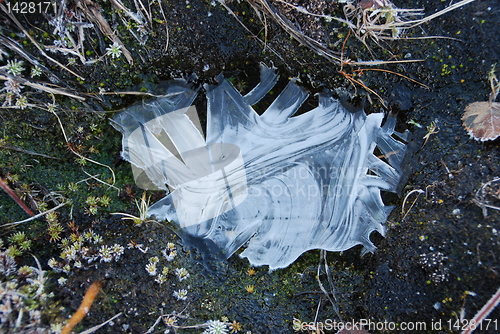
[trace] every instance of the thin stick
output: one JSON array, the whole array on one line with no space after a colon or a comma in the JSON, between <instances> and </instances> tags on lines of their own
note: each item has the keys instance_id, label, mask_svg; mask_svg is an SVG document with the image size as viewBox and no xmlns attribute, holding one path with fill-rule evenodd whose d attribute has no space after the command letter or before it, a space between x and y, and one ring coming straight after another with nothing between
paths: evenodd
<instances>
[{"instance_id":1,"label":"thin stick","mask_svg":"<svg viewBox=\"0 0 500 334\"><path fill-rule=\"evenodd\" d=\"M85 98L66 91L67 90L57 88L53 88L48 86L35 83L29 81L21 77L16 77L15 80L24 85L32 87L32 88L47 92L47 93L59 95L63 95L83 101L85 100ZM9 76L1 75L0 73L0 80L5 80L5 81L9 80Z\"/></svg>"},{"instance_id":2,"label":"thin stick","mask_svg":"<svg viewBox=\"0 0 500 334\"><path fill-rule=\"evenodd\" d=\"M77 152L70 148L71 152L73 153L82 159L83 159L92 163L105 167L110 170L110 171L112 175L112 180L113 180L112 184L114 184L116 179L115 174L111 167L108 166L102 163L96 161L89 158L85 157ZM61 129L66 142L67 143L69 142L68 138L66 134L62 123L59 117L55 112L56 111L51 111L56 117L57 119Z\"/></svg>"},{"instance_id":3,"label":"thin stick","mask_svg":"<svg viewBox=\"0 0 500 334\"><path fill-rule=\"evenodd\" d=\"M90 178L98 182L108 186L108 187L116 189L119 193L120 189L119 188L104 181L98 178L96 177L98 176L94 176L83 170L84 173L90 177L88 178Z\"/></svg>"},{"instance_id":4,"label":"thin stick","mask_svg":"<svg viewBox=\"0 0 500 334\"><path fill-rule=\"evenodd\" d=\"M58 209L67 204L67 202L64 202L51 209L38 214L31 217L27 219L21 221L9 223L1 225L0 226L1 227L7 227L17 225L34 220L39 218L45 215Z\"/></svg>"},{"instance_id":5,"label":"thin stick","mask_svg":"<svg viewBox=\"0 0 500 334\"><path fill-rule=\"evenodd\" d=\"M81 334L90 334L94 332L105 325L112 321L118 317L122 315L122 312L120 312L108 320L101 324L93 327L80 333Z\"/></svg>"},{"instance_id":6,"label":"thin stick","mask_svg":"<svg viewBox=\"0 0 500 334\"><path fill-rule=\"evenodd\" d=\"M47 155L31 151L15 147L0 144L0 148L2 148L19 152L41 157L58 160L63 160L60 158L54 157Z\"/></svg>"},{"instance_id":7,"label":"thin stick","mask_svg":"<svg viewBox=\"0 0 500 334\"><path fill-rule=\"evenodd\" d=\"M474 1L476 0L463 0L459 2L449 6L442 10L433 14L418 20L410 21L405 22L405 24L409 24L416 23L412 25L407 28L412 28L422 24L426 22L442 15L448 12L465 5Z\"/></svg>"},{"instance_id":8,"label":"thin stick","mask_svg":"<svg viewBox=\"0 0 500 334\"><path fill-rule=\"evenodd\" d=\"M14 15L10 12L8 10L4 5L0 3L0 7L18 27L23 33L25 37L27 37L35 46L41 53L44 57L53 62L65 70L82 80L84 80L84 78L68 68L56 60L48 56L48 54L42 49L38 43L31 35L21 24Z\"/></svg>"},{"instance_id":9,"label":"thin stick","mask_svg":"<svg viewBox=\"0 0 500 334\"><path fill-rule=\"evenodd\" d=\"M33 212L28 208L25 204L15 193L6 183L5 184L2 178L0 178L0 186L16 203L27 213L31 216L34 216Z\"/></svg>"},{"instance_id":10,"label":"thin stick","mask_svg":"<svg viewBox=\"0 0 500 334\"><path fill-rule=\"evenodd\" d=\"M85 317L99 292L100 292L103 284L102 281L97 280L92 283L87 290L80 306L78 309L68 321L61 331L61 334L69 334L74 327Z\"/></svg>"},{"instance_id":11,"label":"thin stick","mask_svg":"<svg viewBox=\"0 0 500 334\"><path fill-rule=\"evenodd\" d=\"M400 76L406 79L422 86L428 89L430 88L426 85L420 82L402 74L390 70L382 69L359 69L357 70L358 72L365 71L379 71L388 73Z\"/></svg>"}]
</instances>

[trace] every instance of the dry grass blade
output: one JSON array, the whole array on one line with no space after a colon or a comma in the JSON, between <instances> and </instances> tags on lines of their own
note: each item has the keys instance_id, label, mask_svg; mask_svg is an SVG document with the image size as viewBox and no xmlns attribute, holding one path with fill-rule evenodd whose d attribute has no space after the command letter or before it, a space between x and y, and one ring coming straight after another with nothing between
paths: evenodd
<instances>
[{"instance_id":1,"label":"dry grass blade","mask_svg":"<svg viewBox=\"0 0 500 334\"><path fill-rule=\"evenodd\" d=\"M435 13L419 20L409 21L404 23L406 24L408 29L411 28L415 27L429 21L442 15L453 10L475 1L476 0L463 0L459 2L451 5L442 10Z\"/></svg>"},{"instance_id":2,"label":"dry grass blade","mask_svg":"<svg viewBox=\"0 0 500 334\"><path fill-rule=\"evenodd\" d=\"M301 13L320 18L323 18L327 20L333 20L338 21L344 24L345 24L351 28L351 29L356 27L355 26L352 22L336 17L329 15L311 13L303 7L301 6L296 6L287 2L283 0L276 0L276 1L292 8Z\"/></svg>"},{"instance_id":3,"label":"dry grass blade","mask_svg":"<svg viewBox=\"0 0 500 334\"><path fill-rule=\"evenodd\" d=\"M253 6L258 6L259 9L265 13L269 14L277 23L295 39L300 43L306 46L320 55L335 63L340 64L341 60L338 54L331 50L323 44L301 32L294 24L280 13L275 7L271 5L269 1L265 0L248 1Z\"/></svg>"},{"instance_id":4,"label":"dry grass blade","mask_svg":"<svg viewBox=\"0 0 500 334\"><path fill-rule=\"evenodd\" d=\"M481 187L476 193L474 197L473 202L481 208L483 212L483 216L487 218L488 214L487 209L491 209L500 210L500 206L493 204L497 204L498 200L500 200L500 178L496 178L492 180L485 183Z\"/></svg>"},{"instance_id":5,"label":"dry grass blade","mask_svg":"<svg viewBox=\"0 0 500 334\"><path fill-rule=\"evenodd\" d=\"M55 211L65 205L69 203L65 202L64 202L51 209L48 210L33 216L27 219L20 221L9 223L5 223L7 224L0 225L0 227L6 227L13 226L25 223L39 218L51 212Z\"/></svg>"},{"instance_id":6,"label":"dry grass blade","mask_svg":"<svg viewBox=\"0 0 500 334\"><path fill-rule=\"evenodd\" d=\"M320 260L318 265L316 278L319 286L324 295L325 295L331 304L337 316L341 319L341 316L339 310L338 302L335 296L335 292L333 287L333 283L326 258L327 250L321 250L320 255ZM325 270L330 286L332 290L331 292L327 291L323 285L320 278L321 270L322 262L325 268Z\"/></svg>"},{"instance_id":7,"label":"dry grass blade","mask_svg":"<svg viewBox=\"0 0 500 334\"><path fill-rule=\"evenodd\" d=\"M484 101L485 102L475 102L470 104L465 108L465 112L462 118L464 127L466 128L470 136L477 140L481 141L494 140L500 136L500 103Z\"/></svg>"},{"instance_id":8,"label":"dry grass blade","mask_svg":"<svg viewBox=\"0 0 500 334\"><path fill-rule=\"evenodd\" d=\"M51 87L46 84L44 85L32 82L21 77L17 76L13 79L6 75L0 74L0 80L6 81L10 79L20 83L21 84L39 90L44 91L50 94L67 96L81 101L85 101L85 98L67 90L63 88L59 87Z\"/></svg>"},{"instance_id":9,"label":"dry grass blade","mask_svg":"<svg viewBox=\"0 0 500 334\"><path fill-rule=\"evenodd\" d=\"M47 76L51 82L56 82L60 83L61 81L59 78L43 65L33 56L24 50L22 46L18 43L10 38L5 36L0 35L0 44L15 52L26 60L33 65L41 69Z\"/></svg>"},{"instance_id":10,"label":"dry grass blade","mask_svg":"<svg viewBox=\"0 0 500 334\"><path fill-rule=\"evenodd\" d=\"M115 174L112 168L109 166L86 157L84 156L72 149L70 149L71 152L76 155L81 159L88 161L95 164L106 168L111 172L112 178L112 184L113 186L116 180ZM66 143L70 142L69 141L65 131L61 120L55 111L51 111L51 112L57 119L62 132Z\"/></svg>"},{"instance_id":11,"label":"dry grass blade","mask_svg":"<svg viewBox=\"0 0 500 334\"><path fill-rule=\"evenodd\" d=\"M100 8L96 4L89 0L82 0L78 2L81 9L85 14L89 20L94 22L98 26L102 33L106 35L109 39L121 46L122 53L130 64L134 62L133 58L130 53L125 47L119 38L112 30L109 24L100 12Z\"/></svg>"},{"instance_id":12,"label":"dry grass blade","mask_svg":"<svg viewBox=\"0 0 500 334\"><path fill-rule=\"evenodd\" d=\"M264 45L264 49L268 49L272 52L283 61L285 61L284 60L277 51L267 45L265 40L264 41L262 40L257 36L239 19L235 12L230 9L226 4L224 0L218 0L221 5L233 16L236 20L250 35L250 36ZM249 2L249 3L255 11L260 18L260 9L255 3L251 2ZM265 38L266 40L267 38L267 24L265 24L265 18L264 16L264 20Z\"/></svg>"},{"instance_id":13,"label":"dry grass blade","mask_svg":"<svg viewBox=\"0 0 500 334\"><path fill-rule=\"evenodd\" d=\"M152 3L148 1L148 7L145 6L142 1L134 0L135 7L135 11L131 10L123 4L121 0L110 0L111 4L118 12L124 25L129 27L128 30L136 39L141 45L145 44L148 37L152 31L153 21L152 9L151 7ZM166 21L166 16L163 9L162 3L161 1L157 3L160 12L163 18L163 23L165 23L165 28L167 40L165 50L167 50L169 41L169 30ZM130 23L127 19L128 16L137 26L135 32ZM162 21L155 19L156 23Z\"/></svg>"},{"instance_id":14,"label":"dry grass blade","mask_svg":"<svg viewBox=\"0 0 500 334\"><path fill-rule=\"evenodd\" d=\"M121 219L123 220L129 220L133 221L136 225L140 225L145 222L155 222L155 220L148 220L147 217L150 200L150 195L147 199L146 196L146 192L145 190L140 200L140 202L136 200L135 200L139 213L139 217L130 214L124 213L110 213L113 215L118 215L125 216Z\"/></svg>"},{"instance_id":15,"label":"dry grass blade","mask_svg":"<svg viewBox=\"0 0 500 334\"><path fill-rule=\"evenodd\" d=\"M117 10L121 10L122 11L134 21L138 24L140 25L144 25L144 23L139 16L131 11L119 0L110 0L111 3Z\"/></svg>"},{"instance_id":16,"label":"dry grass blade","mask_svg":"<svg viewBox=\"0 0 500 334\"><path fill-rule=\"evenodd\" d=\"M431 15L418 19L413 18L424 15L423 9L405 9L397 8L390 0L380 0L378 1L368 1L365 3L361 2L355 5L349 2L344 6L344 12L347 19L351 21L356 22L354 31L358 39L365 43L368 36L376 42L382 39L394 40L401 39L405 31L411 29L429 21L453 10L463 6L476 0L463 0Z\"/></svg>"},{"instance_id":17,"label":"dry grass blade","mask_svg":"<svg viewBox=\"0 0 500 334\"><path fill-rule=\"evenodd\" d=\"M159 5L160 11L162 15L163 19L165 23L166 38L167 38L165 47L164 52L167 52L169 46L170 38L169 30L168 26L166 22L166 16L164 11L163 8L161 1L160 0Z\"/></svg>"},{"instance_id":18,"label":"dry grass blade","mask_svg":"<svg viewBox=\"0 0 500 334\"><path fill-rule=\"evenodd\" d=\"M20 148L7 145L4 144L0 142L0 148L11 150L27 154L31 155L38 156L45 158L57 160L61 160L63 159L59 158L32 151L23 149Z\"/></svg>"},{"instance_id":19,"label":"dry grass blade","mask_svg":"<svg viewBox=\"0 0 500 334\"><path fill-rule=\"evenodd\" d=\"M78 74L68 68L62 64L58 61L49 56L38 43L17 19L0 1L0 8L17 26L30 41L39 51L44 57L75 76L81 80L84 80L84 78Z\"/></svg>"},{"instance_id":20,"label":"dry grass blade","mask_svg":"<svg viewBox=\"0 0 500 334\"><path fill-rule=\"evenodd\" d=\"M78 334L90 334L95 332L102 327L111 322L122 315L122 313L121 312L104 322L89 329L81 332Z\"/></svg>"},{"instance_id":21,"label":"dry grass blade","mask_svg":"<svg viewBox=\"0 0 500 334\"><path fill-rule=\"evenodd\" d=\"M410 191L405 197L402 204L401 213L403 215L402 220L404 220L411 210L416 203L421 193L422 194L426 192L421 189L415 189L411 191ZM417 196L413 202L410 206L410 207L405 213L405 206L408 199L410 195L415 194L413 193L417 193Z\"/></svg>"},{"instance_id":22,"label":"dry grass blade","mask_svg":"<svg viewBox=\"0 0 500 334\"><path fill-rule=\"evenodd\" d=\"M429 89L429 86L426 85L405 75L390 70L380 69L358 69L357 71L363 73L361 72L369 70L372 71L378 71L393 74L401 77L417 84L425 88ZM409 61L400 61L403 62L417 62L422 60L411 60ZM389 62L382 62L385 63L391 63Z\"/></svg>"}]
</instances>

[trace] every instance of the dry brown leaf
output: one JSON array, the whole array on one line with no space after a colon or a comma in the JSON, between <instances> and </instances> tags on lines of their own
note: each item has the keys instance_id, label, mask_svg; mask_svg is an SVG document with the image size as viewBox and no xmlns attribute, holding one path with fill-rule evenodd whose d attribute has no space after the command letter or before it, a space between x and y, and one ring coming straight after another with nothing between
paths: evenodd
<instances>
[{"instance_id":1,"label":"dry brown leaf","mask_svg":"<svg viewBox=\"0 0 500 334\"><path fill-rule=\"evenodd\" d=\"M489 102L475 102L466 106L464 115L462 117L463 125L471 136L475 139L481 141L493 140L500 136L500 103L496 102Z\"/></svg>"}]
</instances>

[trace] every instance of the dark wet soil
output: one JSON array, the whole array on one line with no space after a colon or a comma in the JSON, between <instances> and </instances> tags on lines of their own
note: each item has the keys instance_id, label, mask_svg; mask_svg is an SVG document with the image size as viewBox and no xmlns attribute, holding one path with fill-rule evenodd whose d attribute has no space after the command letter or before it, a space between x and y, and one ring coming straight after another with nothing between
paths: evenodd
<instances>
[{"instance_id":1,"label":"dark wet soil","mask_svg":"<svg viewBox=\"0 0 500 334\"><path fill-rule=\"evenodd\" d=\"M486 75L500 59L500 6L497 0L475 1L409 32L408 37L439 36L439 38L368 42L371 52L351 35L342 57L359 60L386 59L423 59L419 62L378 66L428 85L427 89L398 75L366 70L359 78L384 99L389 108L385 110L376 96L350 84L339 72L340 67L299 44L269 18L264 21L247 2L226 2L248 31L219 3L207 1L166 1L163 5L164 19L155 6L154 17L167 23L168 35L162 24L155 20L148 39L142 46L128 33L108 3L101 3L103 16L110 21L135 59L135 64L107 58L95 64L69 66L86 80L82 81L48 61L19 33L19 29L4 14L2 34L19 42L62 80L57 84L87 99L84 103L57 96L60 116L72 149L114 169L118 191L95 179L112 183L110 170L91 163L80 165L68 148L56 118L44 108L0 109L1 132L0 169L1 177L14 177L10 184L34 210L38 202L46 202L49 208L68 198L72 203L57 212L66 237L76 230L67 224L74 222L79 233L91 229L103 236L105 244L142 244L147 254L136 248L127 249L118 262L96 262L71 271L63 288L55 282L62 274L51 273L49 290L55 292L54 303L64 308L57 313L46 315L44 321L53 323L71 316L92 280L102 280L106 283L87 317L77 328L80 332L122 313L113 323L100 329L98 333L145 333L163 313L177 316L177 326L183 327L226 318L242 323L243 333L292 333L294 318L303 322L370 321L379 328L369 333L458 333L461 316L470 319L500 287L500 212L488 208L486 217L473 199L483 184L499 176L499 140L482 143L469 138L460 118L467 103L487 100L490 90ZM145 223L139 226L109 214L117 211L139 215L134 201L143 194L135 185L128 165L119 158L121 135L108 124L108 118L116 111L143 99L136 95L87 95L103 89L109 92L138 91L161 94L161 82L179 77L190 78L197 84L212 83L221 72L242 91L247 91L258 82L259 62L276 66L284 83L293 76L314 93L325 88L341 88L360 95L368 112L390 111L398 114L398 129L411 131L400 197L388 193L384 201L396 207L389 218L387 236L371 235L378 250L361 258L359 247L342 253L327 253L331 285L323 266L319 278L327 289L334 291L341 319L319 288L317 273L320 251L304 253L291 267L269 273L266 268L255 268L256 274L248 275L249 264L235 256L226 261L209 259L194 247L187 247L175 234L175 228L166 223ZM32 250L48 270L47 260L60 254L57 242L48 242L47 222L42 219L20 226L35 242ZM294 22L300 25L305 33L333 44L347 35L347 29L300 14L295 14ZM19 18L38 42L49 44L53 29L42 17ZM1 221L7 223L26 218L22 210L5 194L0 193ZM156 256L171 271L161 286L144 269L150 258ZM427 15L445 7L446 2L426 0L396 3L399 8L424 8ZM97 214L89 213L88 196L111 196L110 207L99 206ZM90 55L103 54L110 41L96 31L92 32L96 42ZM497 333L500 328L500 308L489 314L490 327L476 333ZM310 8L330 14L339 13L336 5L313 0ZM161 256L169 241L175 243L179 255L170 263ZM179 282L173 270L186 267L191 276ZM175 299L172 292L187 288L189 297L184 301ZM52 101L48 95L34 94L41 107ZM177 333L201 333L203 328L179 329ZM161 321L151 332L160 333L168 327ZM31 257L21 256L17 261L33 265ZM50 54L66 64L69 56ZM41 153L61 160L32 155L25 151ZM344 73L354 73L355 67L343 66ZM164 195L153 192L151 203ZM413 331L403 330L404 326L420 326ZM29 20L48 33L27 24ZM13 232L3 231L3 239ZM313 98L305 109L315 105Z\"/></svg>"}]
</instances>

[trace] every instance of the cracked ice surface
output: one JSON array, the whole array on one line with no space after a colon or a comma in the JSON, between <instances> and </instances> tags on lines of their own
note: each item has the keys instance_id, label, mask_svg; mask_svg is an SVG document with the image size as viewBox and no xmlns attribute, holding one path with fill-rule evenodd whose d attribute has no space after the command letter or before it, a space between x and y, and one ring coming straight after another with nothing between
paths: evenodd
<instances>
[{"instance_id":1,"label":"cracked ice surface","mask_svg":"<svg viewBox=\"0 0 500 334\"><path fill-rule=\"evenodd\" d=\"M318 107L298 116L291 117L308 97L308 93L291 81L260 117L252 107L276 84L277 76L273 69L261 66L261 83L244 97L226 80L220 77L219 86L205 86L208 101L206 139L197 120L195 111L191 105L198 92L182 81L173 82L168 88L165 97L129 108L114 118L114 126L123 133L123 157L132 163L137 182L146 188L171 190L167 196L149 208L148 215L176 222L182 230L192 236L213 241L228 257L241 247L246 247L240 256L248 258L252 266L269 265L270 269L287 267L307 250L316 249L343 251L361 243L370 252L376 248L368 238L373 230L385 235L385 221L392 208L384 205L380 195L380 190L395 191L401 175L400 165L404 155L405 145L393 137L395 120L390 116L382 127L383 113L366 115L364 111L350 112L327 92L318 95ZM386 157L385 162L373 154L376 147Z\"/></svg>"}]
</instances>

